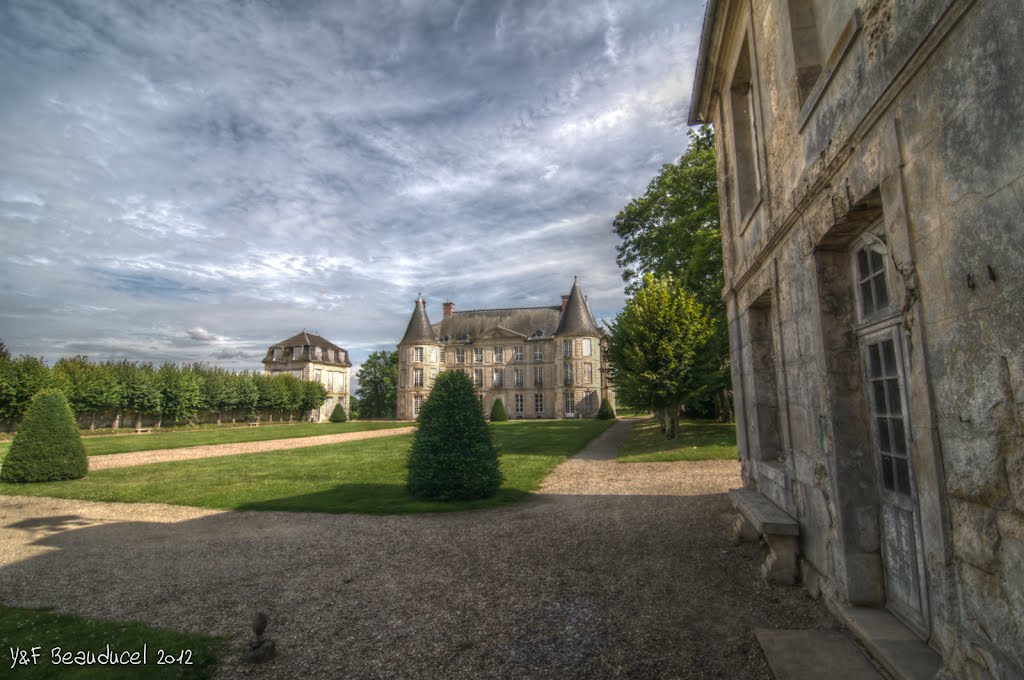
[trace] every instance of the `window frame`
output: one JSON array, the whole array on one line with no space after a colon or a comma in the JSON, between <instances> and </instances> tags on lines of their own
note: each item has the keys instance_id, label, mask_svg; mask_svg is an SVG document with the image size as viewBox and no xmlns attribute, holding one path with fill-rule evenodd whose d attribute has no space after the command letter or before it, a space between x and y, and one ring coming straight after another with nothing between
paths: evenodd
<instances>
[{"instance_id":1,"label":"window frame","mask_svg":"<svg viewBox=\"0 0 1024 680\"><path fill-rule=\"evenodd\" d=\"M881 222L876 222L854 241L850 250L850 269L856 303L856 318L859 326L869 325L888 318L898 311L894 302L891 281L894 281L892 262L888 254L888 244L883 232ZM874 307L870 312L866 311L864 304L863 287L864 283L869 283ZM876 306L877 291L874 284L880 278L883 284L886 300L885 306ZM860 253L869 252L867 259L869 267L869 276L861 278ZM872 255L877 255L883 266L879 269L873 269Z\"/></svg>"}]
</instances>

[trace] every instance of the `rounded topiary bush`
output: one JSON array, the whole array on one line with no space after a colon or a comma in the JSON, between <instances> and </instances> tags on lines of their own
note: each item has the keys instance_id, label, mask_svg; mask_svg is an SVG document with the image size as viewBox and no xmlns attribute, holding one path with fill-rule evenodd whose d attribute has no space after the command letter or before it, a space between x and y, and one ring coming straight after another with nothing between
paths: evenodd
<instances>
[{"instance_id":1,"label":"rounded topiary bush","mask_svg":"<svg viewBox=\"0 0 1024 680\"><path fill-rule=\"evenodd\" d=\"M0 471L0 480L7 482L38 482L83 478L88 472L88 459L72 412L65 396L57 389L48 389L41 391L35 396L18 428L10 449Z\"/></svg>"},{"instance_id":2,"label":"rounded topiary bush","mask_svg":"<svg viewBox=\"0 0 1024 680\"><path fill-rule=\"evenodd\" d=\"M496 494L502 480L497 451L469 377L460 371L444 371L437 377L429 397L422 406L408 463L408 489L415 498L422 500L468 500L486 498Z\"/></svg>"},{"instance_id":3,"label":"rounded topiary bush","mask_svg":"<svg viewBox=\"0 0 1024 680\"><path fill-rule=\"evenodd\" d=\"M492 407L490 415L490 420L494 422L508 421L508 417L501 398L497 398Z\"/></svg>"},{"instance_id":4,"label":"rounded topiary bush","mask_svg":"<svg viewBox=\"0 0 1024 680\"><path fill-rule=\"evenodd\" d=\"M615 419L616 415L615 412L607 398L603 398L597 416L598 419Z\"/></svg>"},{"instance_id":5,"label":"rounded topiary bush","mask_svg":"<svg viewBox=\"0 0 1024 680\"><path fill-rule=\"evenodd\" d=\"M328 421L338 423L347 422L348 417L344 408L343 404L340 402L334 407Z\"/></svg>"}]
</instances>

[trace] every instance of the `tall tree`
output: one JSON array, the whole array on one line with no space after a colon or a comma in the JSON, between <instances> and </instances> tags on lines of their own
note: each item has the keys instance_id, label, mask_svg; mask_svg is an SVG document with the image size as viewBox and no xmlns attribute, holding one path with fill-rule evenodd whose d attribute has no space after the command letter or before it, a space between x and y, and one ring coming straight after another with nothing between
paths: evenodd
<instances>
[{"instance_id":1,"label":"tall tree","mask_svg":"<svg viewBox=\"0 0 1024 680\"><path fill-rule=\"evenodd\" d=\"M156 377L161 396L160 417L158 428L165 419L169 420L171 425L180 421L193 421L203 403L203 379L201 375L185 367L180 367L171 363L165 363L157 370Z\"/></svg>"},{"instance_id":2,"label":"tall tree","mask_svg":"<svg viewBox=\"0 0 1024 680\"><path fill-rule=\"evenodd\" d=\"M712 127L706 125L689 131L689 146L677 163L664 165L658 176L651 181L644 195L633 200L616 217L613 224L615 232L622 240L618 247L617 263L624 268L623 276L628 293L638 289L645 274L670 275L702 305L712 323L712 341L698 359L694 371L702 376L706 386L700 399L686 404L688 410L704 415L714 413L721 419L731 419L732 415L728 358L729 352L725 311L721 296L724 283L714 138Z\"/></svg>"},{"instance_id":3,"label":"tall tree","mask_svg":"<svg viewBox=\"0 0 1024 680\"><path fill-rule=\"evenodd\" d=\"M115 373L121 389L121 408L136 413L136 428L142 427L142 415L155 415L159 413L161 408L161 391L157 380L156 369L149 363L139 364L134 362L122 361L115 366Z\"/></svg>"},{"instance_id":4,"label":"tall tree","mask_svg":"<svg viewBox=\"0 0 1024 680\"><path fill-rule=\"evenodd\" d=\"M617 391L627 405L655 410L662 418L667 438L675 439L680 405L699 398L707 388L694 368L712 337L713 326L695 295L668 276L658 278L646 273L642 283L610 326L608 354Z\"/></svg>"},{"instance_id":5,"label":"tall tree","mask_svg":"<svg viewBox=\"0 0 1024 680\"><path fill-rule=\"evenodd\" d=\"M62 358L53 366L52 373L54 377L53 382L63 391L75 416L85 413L90 414L90 430L95 428L96 413L116 407L121 399L121 388L111 367L105 364L97 364L89 362L86 356L77 356L70 358Z\"/></svg>"},{"instance_id":6,"label":"tall tree","mask_svg":"<svg viewBox=\"0 0 1024 680\"><path fill-rule=\"evenodd\" d=\"M396 413L396 390L398 375L398 351L379 351L371 354L363 364L357 376L359 384L356 395L359 400L359 413L361 418L377 418L394 417Z\"/></svg>"},{"instance_id":7,"label":"tall tree","mask_svg":"<svg viewBox=\"0 0 1024 680\"><path fill-rule=\"evenodd\" d=\"M45 388L52 386L50 371L42 360L34 357L21 356L13 360L8 359L0 360L0 420L16 422L22 418L36 393Z\"/></svg>"},{"instance_id":8,"label":"tall tree","mask_svg":"<svg viewBox=\"0 0 1024 680\"><path fill-rule=\"evenodd\" d=\"M315 381L302 381L302 397L299 408L300 414L300 418L305 417L312 411L321 407L327 398L327 389L322 383Z\"/></svg>"},{"instance_id":9,"label":"tall tree","mask_svg":"<svg viewBox=\"0 0 1024 680\"><path fill-rule=\"evenodd\" d=\"M259 399L260 395L256 380L256 373L242 372L234 375L235 389L237 393L237 408L241 409L249 419L258 419Z\"/></svg>"}]
</instances>

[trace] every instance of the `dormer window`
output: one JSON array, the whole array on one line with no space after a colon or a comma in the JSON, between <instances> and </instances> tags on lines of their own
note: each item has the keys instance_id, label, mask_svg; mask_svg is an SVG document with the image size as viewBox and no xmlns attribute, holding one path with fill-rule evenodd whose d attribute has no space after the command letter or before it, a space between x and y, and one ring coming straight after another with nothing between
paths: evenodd
<instances>
[{"instance_id":1,"label":"dormer window","mask_svg":"<svg viewBox=\"0 0 1024 680\"><path fill-rule=\"evenodd\" d=\"M322 348L318 346L314 346L314 358L318 360L321 359L322 355Z\"/></svg>"},{"instance_id":2,"label":"dormer window","mask_svg":"<svg viewBox=\"0 0 1024 680\"><path fill-rule=\"evenodd\" d=\"M303 352L303 346L292 347L292 359L295 360L301 359Z\"/></svg>"},{"instance_id":3,"label":"dormer window","mask_svg":"<svg viewBox=\"0 0 1024 680\"><path fill-rule=\"evenodd\" d=\"M283 357L283 348L277 347L273 349L273 361L281 361Z\"/></svg>"}]
</instances>

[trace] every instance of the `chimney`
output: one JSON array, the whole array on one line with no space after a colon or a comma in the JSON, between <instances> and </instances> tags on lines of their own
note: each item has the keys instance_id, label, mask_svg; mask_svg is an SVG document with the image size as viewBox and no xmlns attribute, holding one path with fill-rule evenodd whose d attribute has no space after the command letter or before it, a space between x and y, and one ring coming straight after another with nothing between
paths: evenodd
<instances>
[{"instance_id":1,"label":"chimney","mask_svg":"<svg viewBox=\"0 0 1024 680\"><path fill-rule=\"evenodd\" d=\"M443 303L443 319L447 319L451 318L454 312L454 303L450 301Z\"/></svg>"},{"instance_id":2,"label":"chimney","mask_svg":"<svg viewBox=\"0 0 1024 680\"><path fill-rule=\"evenodd\" d=\"M561 310L563 314L565 311L566 306L570 296L568 295L562 295L562 296Z\"/></svg>"}]
</instances>

